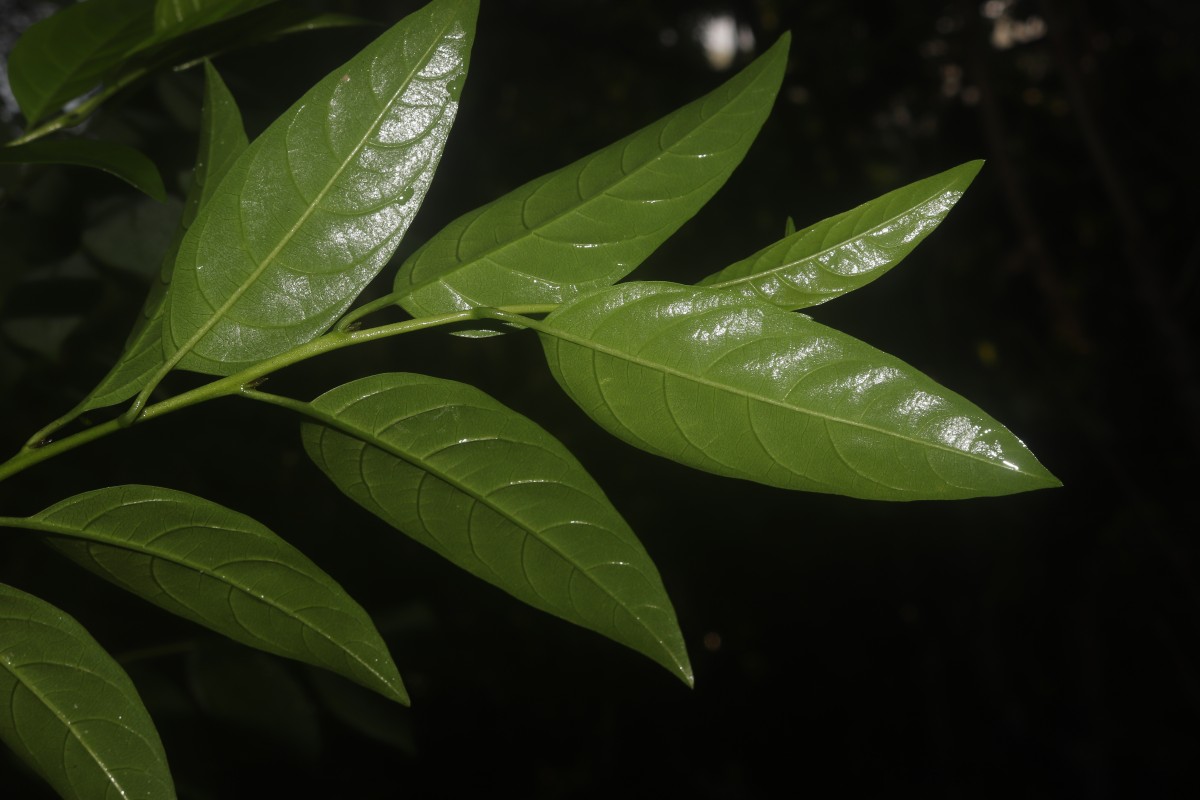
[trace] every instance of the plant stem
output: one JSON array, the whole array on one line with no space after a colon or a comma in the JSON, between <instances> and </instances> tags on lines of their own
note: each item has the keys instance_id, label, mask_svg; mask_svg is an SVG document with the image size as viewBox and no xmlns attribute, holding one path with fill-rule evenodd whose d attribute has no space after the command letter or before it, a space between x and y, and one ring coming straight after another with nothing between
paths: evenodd
<instances>
[{"instance_id":1,"label":"plant stem","mask_svg":"<svg viewBox=\"0 0 1200 800\"><path fill-rule=\"evenodd\" d=\"M482 308L408 320L378 327L354 331L333 331L239 372L155 404L145 406L132 424L138 424L210 400L246 392L247 386L279 370L318 355L354 345L433 327L476 319L496 319L528 326L537 322L521 315L531 313L547 313L557 307L552 305L526 305L496 309ZM16 455L0 466L0 481L44 461L127 427L124 417L119 417L59 440L37 447L27 445Z\"/></svg>"},{"instance_id":2,"label":"plant stem","mask_svg":"<svg viewBox=\"0 0 1200 800\"><path fill-rule=\"evenodd\" d=\"M339 320L335 327L336 331L346 331L357 321L372 313L395 305L400 296L395 293L391 293L352 310Z\"/></svg>"},{"instance_id":3,"label":"plant stem","mask_svg":"<svg viewBox=\"0 0 1200 800\"><path fill-rule=\"evenodd\" d=\"M28 143L61 129L75 126L87 119L102 103L125 87L148 74L151 68L147 67L129 72L121 76L113 83L108 85L75 108L56 117L27 132L21 136L8 142L5 146L16 146Z\"/></svg>"}]
</instances>

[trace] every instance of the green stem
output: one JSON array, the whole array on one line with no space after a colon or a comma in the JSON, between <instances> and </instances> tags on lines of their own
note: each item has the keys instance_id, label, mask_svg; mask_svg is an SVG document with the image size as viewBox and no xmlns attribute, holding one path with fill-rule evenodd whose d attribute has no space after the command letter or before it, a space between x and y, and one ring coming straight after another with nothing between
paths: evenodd
<instances>
[{"instance_id":1,"label":"green stem","mask_svg":"<svg viewBox=\"0 0 1200 800\"><path fill-rule=\"evenodd\" d=\"M338 331L347 331L351 325L366 316L375 312L395 305L400 296L392 293L353 309L340 320L334 328Z\"/></svg>"},{"instance_id":2,"label":"green stem","mask_svg":"<svg viewBox=\"0 0 1200 800\"><path fill-rule=\"evenodd\" d=\"M148 74L151 68L144 67L122 75L113 83L104 87L101 91L84 101L79 106L48 121L6 144L6 146L16 146L28 143L61 129L72 127L81 123L97 110L106 100L130 84Z\"/></svg>"},{"instance_id":3,"label":"green stem","mask_svg":"<svg viewBox=\"0 0 1200 800\"><path fill-rule=\"evenodd\" d=\"M143 407L133 424L139 424L206 401L248 392L248 386L279 370L318 355L355 345L438 326L477 319L496 319L532 327L537 323L520 313L546 313L556 307L550 305L509 306L504 309L474 309L428 317L424 317L357 331L333 331L239 372L163 401ZM118 431L128 425L123 416L38 447L28 445L12 458L0 466L0 481L42 462Z\"/></svg>"},{"instance_id":4,"label":"green stem","mask_svg":"<svg viewBox=\"0 0 1200 800\"><path fill-rule=\"evenodd\" d=\"M256 390L245 386L241 391L241 395L250 399L283 408L305 416L312 416L312 406L307 403L282 396Z\"/></svg>"}]
</instances>

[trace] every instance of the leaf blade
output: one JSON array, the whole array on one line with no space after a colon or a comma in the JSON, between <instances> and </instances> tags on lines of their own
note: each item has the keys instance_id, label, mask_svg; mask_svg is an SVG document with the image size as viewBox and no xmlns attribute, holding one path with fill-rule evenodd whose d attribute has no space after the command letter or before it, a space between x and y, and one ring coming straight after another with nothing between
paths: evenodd
<instances>
[{"instance_id":1,"label":"leaf blade","mask_svg":"<svg viewBox=\"0 0 1200 800\"><path fill-rule=\"evenodd\" d=\"M255 520L199 497L157 487L131 485L100 489L71 497L23 520L5 520L4 524L51 534L50 545L73 561L121 587L169 611L247 645L337 672L391 699L407 704L408 696L385 645L364 610L331 578L305 556Z\"/></svg>"},{"instance_id":2,"label":"leaf blade","mask_svg":"<svg viewBox=\"0 0 1200 800\"><path fill-rule=\"evenodd\" d=\"M984 412L895 358L839 332L759 300L699 288L657 283L630 284L600 290L554 312L537 325L553 375L570 397L603 428L637 447L705 471L791 489L837 493L868 499L950 499L1005 494L1060 485L1017 438Z\"/></svg>"},{"instance_id":3,"label":"leaf blade","mask_svg":"<svg viewBox=\"0 0 1200 800\"><path fill-rule=\"evenodd\" d=\"M133 798L175 798L174 788L157 730L128 676L78 622L44 601L0 583L0 738L64 798L87 800L111 795Z\"/></svg>"},{"instance_id":4,"label":"leaf blade","mask_svg":"<svg viewBox=\"0 0 1200 800\"><path fill-rule=\"evenodd\" d=\"M90 0L67 7L30 27L14 46L9 59L9 77L13 93L30 126L37 124L49 113L98 84L105 74L121 63L126 51L150 34L152 27L153 0Z\"/></svg>"},{"instance_id":5,"label":"leaf blade","mask_svg":"<svg viewBox=\"0 0 1200 800\"><path fill-rule=\"evenodd\" d=\"M755 296L789 310L818 305L873 281L897 264L937 227L961 197L982 166L983 161L972 161L896 190L788 236L753 255L699 281L697 285L748 296Z\"/></svg>"},{"instance_id":6,"label":"leaf blade","mask_svg":"<svg viewBox=\"0 0 1200 800\"><path fill-rule=\"evenodd\" d=\"M17 164L53 164L81 166L99 169L120 179L159 202L166 201L166 191L158 168L148 157L134 148L117 143L76 138L35 141L20 145L0 147L0 163Z\"/></svg>"},{"instance_id":7,"label":"leaf blade","mask_svg":"<svg viewBox=\"0 0 1200 800\"><path fill-rule=\"evenodd\" d=\"M751 65L716 90L635 133L568 166L537 179L452 222L403 263L393 285L403 309L418 317L482 306L565 302L589 289L613 283L634 269L712 196L739 163L768 114L782 78L790 37L786 34Z\"/></svg>"},{"instance_id":8,"label":"leaf blade","mask_svg":"<svg viewBox=\"0 0 1200 800\"><path fill-rule=\"evenodd\" d=\"M190 31L231 18L277 0L156 0L154 12L154 41L161 41L179 36Z\"/></svg>"},{"instance_id":9,"label":"leaf blade","mask_svg":"<svg viewBox=\"0 0 1200 800\"><path fill-rule=\"evenodd\" d=\"M473 387L428 376L394 373L357 380L326 393L310 404L321 424L307 422L302 429L306 452L344 493L385 521L452 562L532 606L603 634L655 660L690 685L692 671L671 605L653 562L623 519L571 453L542 428Z\"/></svg>"},{"instance_id":10,"label":"leaf blade","mask_svg":"<svg viewBox=\"0 0 1200 800\"><path fill-rule=\"evenodd\" d=\"M214 196L198 216L181 245L165 320L166 350L184 369L226 375L308 340L327 329L387 261L425 195L457 109L457 86L466 72L478 0L437 0L400 22L303 96L240 156Z\"/></svg>"}]
</instances>

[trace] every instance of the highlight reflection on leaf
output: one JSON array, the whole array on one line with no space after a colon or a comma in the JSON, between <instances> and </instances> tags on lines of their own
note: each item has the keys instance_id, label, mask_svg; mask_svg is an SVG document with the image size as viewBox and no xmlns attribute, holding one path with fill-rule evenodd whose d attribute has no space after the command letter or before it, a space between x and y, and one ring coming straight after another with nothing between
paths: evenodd
<instances>
[{"instance_id":1,"label":"highlight reflection on leaf","mask_svg":"<svg viewBox=\"0 0 1200 800\"><path fill-rule=\"evenodd\" d=\"M1057 481L1010 432L970 402L945 389L897 359L812 320L758 300L712 290L659 283L629 283L592 293L548 316L538 327L553 375L572 399L605 429L637 447L710 472L786 488L835 493L870 499L944 499L1006 494L1059 485Z\"/></svg>"}]
</instances>

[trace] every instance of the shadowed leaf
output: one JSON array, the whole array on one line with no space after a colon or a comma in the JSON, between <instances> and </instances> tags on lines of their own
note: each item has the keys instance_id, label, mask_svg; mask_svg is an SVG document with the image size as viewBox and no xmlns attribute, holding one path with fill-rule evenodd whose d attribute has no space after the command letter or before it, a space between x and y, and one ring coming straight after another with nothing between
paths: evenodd
<instances>
[{"instance_id":1,"label":"shadowed leaf","mask_svg":"<svg viewBox=\"0 0 1200 800\"><path fill-rule=\"evenodd\" d=\"M154 0L89 0L70 5L30 27L17 42L9 56L8 73L13 93L31 127L70 100L95 87L106 74L122 63L127 52L152 33Z\"/></svg>"},{"instance_id":2,"label":"shadowed leaf","mask_svg":"<svg viewBox=\"0 0 1200 800\"><path fill-rule=\"evenodd\" d=\"M58 164L90 167L104 171L117 177L158 201L166 200L166 191L160 174L154 163L142 153L128 146L115 143L75 138L36 141L16 146L0 147L0 163L19 164Z\"/></svg>"}]
</instances>

